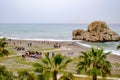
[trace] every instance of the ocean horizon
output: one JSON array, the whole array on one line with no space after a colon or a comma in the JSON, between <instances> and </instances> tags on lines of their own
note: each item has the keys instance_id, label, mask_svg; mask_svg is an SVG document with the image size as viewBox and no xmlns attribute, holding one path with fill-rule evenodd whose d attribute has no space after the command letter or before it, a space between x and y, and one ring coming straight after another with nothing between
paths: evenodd
<instances>
[{"instance_id":1,"label":"ocean horizon","mask_svg":"<svg viewBox=\"0 0 120 80\"><path fill-rule=\"evenodd\" d=\"M88 24L0 24L0 37L4 37L10 39L17 39L32 40L52 40L71 41L72 39L72 31L77 29L81 29L86 30L88 26ZM83 44L82 45L86 46L86 47L90 45L91 46L96 46L104 48L107 51L114 51L115 53L120 55L120 52L115 50L118 44L119 46L119 42L91 42L79 41ZM120 35L120 28L119 30L120 24L107 24L110 29L114 31Z\"/></svg>"}]
</instances>

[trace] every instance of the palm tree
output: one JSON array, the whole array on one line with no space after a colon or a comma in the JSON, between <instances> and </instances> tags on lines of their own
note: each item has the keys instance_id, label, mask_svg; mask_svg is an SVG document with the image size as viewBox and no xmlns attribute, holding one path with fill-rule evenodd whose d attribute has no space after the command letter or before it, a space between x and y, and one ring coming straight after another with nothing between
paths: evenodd
<instances>
[{"instance_id":1,"label":"palm tree","mask_svg":"<svg viewBox=\"0 0 120 80\"><path fill-rule=\"evenodd\" d=\"M6 57L9 53L8 50L5 49L7 42L6 43L6 38L1 38L0 41L0 56L2 56L6 55Z\"/></svg>"},{"instance_id":2,"label":"palm tree","mask_svg":"<svg viewBox=\"0 0 120 80\"><path fill-rule=\"evenodd\" d=\"M37 80L35 74L30 72L26 70L21 70L19 71L18 72L18 80Z\"/></svg>"},{"instance_id":3,"label":"palm tree","mask_svg":"<svg viewBox=\"0 0 120 80\"><path fill-rule=\"evenodd\" d=\"M72 60L67 57L60 55L62 54L57 54L54 56L50 58L46 53L45 56L45 57L41 59L43 61L41 63L37 63L34 65L36 72L38 72L39 75L40 73L39 78L41 80L58 80L57 77L58 74L63 76L60 77L61 80L73 80L73 75L70 73L66 71L65 70L66 67L68 63L70 63Z\"/></svg>"},{"instance_id":4,"label":"palm tree","mask_svg":"<svg viewBox=\"0 0 120 80\"><path fill-rule=\"evenodd\" d=\"M110 72L111 66L110 62L106 60L107 55L111 53L110 52L106 53L102 52L105 50L96 48L90 48L92 49L85 52L82 52L82 54L79 58L80 60L77 66L78 67L77 72L78 70L78 73L82 72L82 71L88 74L88 75L92 75L92 79L95 80L97 80L97 76L99 75L103 77L106 77L108 73L110 75L112 74Z\"/></svg>"}]
</instances>

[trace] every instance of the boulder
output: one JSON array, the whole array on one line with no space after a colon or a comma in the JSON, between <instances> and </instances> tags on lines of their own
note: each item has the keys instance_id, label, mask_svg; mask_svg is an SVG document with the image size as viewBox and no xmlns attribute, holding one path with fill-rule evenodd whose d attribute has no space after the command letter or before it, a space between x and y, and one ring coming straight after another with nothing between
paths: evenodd
<instances>
[{"instance_id":1,"label":"boulder","mask_svg":"<svg viewBox=\"0 0 120 80\"><path fill-rule=\"evenodd\" d=\"M119 41L120 39L119 35L115 32L109 29L109 28L105 22L103 21L95 21L90 24L88 26L87 30L85 31L81 29L74 30L72 33L73 37L73 40L82 40L94 42L98 42L99 40L99 42L114 41Z\"/></svg>"},{"instance_id":2,"label":"boulder","mask_svg":"<svg viewBox=\"0 0 120 80\"><path fill-rule=\"evenodd\" d=\"M76 29L78 30L74 30L72 33L73 37L73 39L76 38L74 39L79 39L80 35L81 37L82 35L84 31L85 30L80 29Z\"/></svg>"}]
</instances>

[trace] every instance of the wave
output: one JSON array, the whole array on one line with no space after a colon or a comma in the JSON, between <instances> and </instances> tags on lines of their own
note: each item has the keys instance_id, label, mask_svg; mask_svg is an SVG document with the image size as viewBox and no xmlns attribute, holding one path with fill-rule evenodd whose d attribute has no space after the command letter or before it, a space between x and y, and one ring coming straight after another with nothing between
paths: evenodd
<instances>
[{"instance_id":1,"label":"wave","mask_svg":"<svg viewBox=\"0 0 120 80\"><path fill-rule=\"evenodd\" d=\"M114 50L110 50L106 49L105 48L104 53L111 52L111 54L114 54L120 56L120 51L118 50L119 51ZM75 42L78 44L88 48L96 47L97 46L93 46L80 42Z\"/></svg>"},{"instance_id":2,"label":"wave","mask_svg":"<svg viewBox=\"0 0 120 80\"><path fill-rule=\"evenodd\" d=\"M56 39L51 39L53 38L49 39L37 39L23 38L15 38L11 37L13 38L9 37L7 39L20 40L25 40L38 41L54 41L58 42L56 41L64 42L62 41L71 42L75 42L79 45L89 48L96 47L96 46L91 45L83 43L82 40L62 40L58 39L60 40ZM113 50L112 50L108 49L110 50L106 49L104 50L105 54L107 52L111 52L111 54L119 55L120 57L120 51L118 50L119 51ZM2 37L0 37L0 38L4 38Z\"/></svg>"},{"instance_id":3,"label":"wave","mask_svg":"<svg viewBox=\"0 0 120 80\"><path fill-rule=\"evenodd\" d=\"M85 47L92 48L92 46L81 42L76 42L76 43Z\"/></svg>"},{"instance_id":4,"label":"wave","mask_svg":"<svg viewBox=\"0 0 120 80\"><path fill-rule=\"evenodd\" d=\"M111 52L111 54L114 54L120 56L120 51L119 50L115 51L117 50L106 50L103 52L108 53L106 52Z\"/></svg>"},{"instance_id":5,"label":"wave","mask_svg":"<svg viewBox=\"0 0 120 80\"><path fill-rule=\"evenodd\" d=\"M76 41L74 42L79 41L81 40L75 40L66 39L64 40L60 39L56 39L50 38L52 39L48 38L50 39L45 39L41 38L43 39L40 38L36 39L38 38L33 39L29 38L15 38L11 37L13 38L9 37L7 39L20 40L25 40L38 41L64 41L69 42L67 41L72 42Z\"/></svg>"}]
</instances>

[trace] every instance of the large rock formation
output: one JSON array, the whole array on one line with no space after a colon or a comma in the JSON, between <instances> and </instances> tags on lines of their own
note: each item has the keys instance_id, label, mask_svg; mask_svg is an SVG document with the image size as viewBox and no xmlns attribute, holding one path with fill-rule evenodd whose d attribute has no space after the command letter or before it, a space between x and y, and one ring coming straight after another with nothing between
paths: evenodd
<instances>
[{"instance_id":1,"label":"large rock formation","mask_svg":"<svg viewBox=\"0 0 120 80\"><path fill-rule=\"evenodd\" d=\"M96 21L92 22L89 26L88 24L88 29L85 31L80 29L74 30L72 34L73 36L73 40L82 40L94 42L100 41L99 42L114 41L119 41L120 39L119 35L115 32L109 29L105 22L103 21Z\"/></svg>"}]
</instances>

